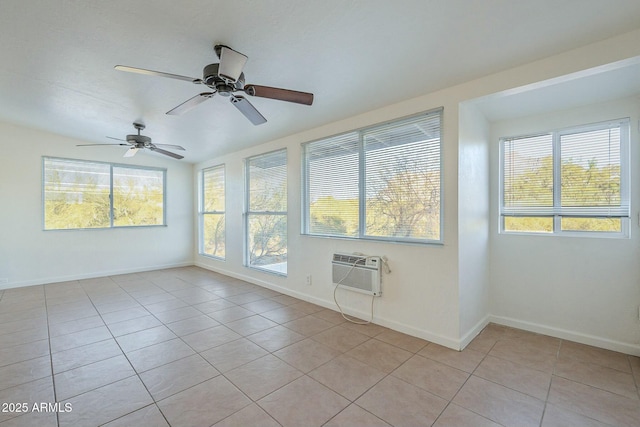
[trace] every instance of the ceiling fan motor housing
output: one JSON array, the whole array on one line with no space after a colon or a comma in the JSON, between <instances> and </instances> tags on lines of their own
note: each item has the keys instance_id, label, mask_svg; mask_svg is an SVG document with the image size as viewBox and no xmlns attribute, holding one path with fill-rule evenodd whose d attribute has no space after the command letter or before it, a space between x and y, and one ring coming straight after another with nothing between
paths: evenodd
<instances>
[{"instance_id":1,"label":"ceiling fan motor housing","mask_svg":"<svg viewBox=\"0 0 640 427\"><path fill-rule=\"evenodd\" d=\"M267 86L253 85L245 86L245 77L243 70L249 57L225 45L216 44L213 49L221 62L207 65L203 69L202 78L197 78L121 65L114 66L118 70L148 75L170 78L207 86L212 91L206 91L198 94L165 113L169 115L179 115L186 112L217 94L223 97L227 97L236 108L250 121L255 125L266 123L266 118L244 97L235 93L242 92L247 95L307 105L313 105L313 94L309 93ZM127 135L127 142L132 145L141 144L158 152L164 154L148 140L139 139L134 135ZM139 128L135 122L134 126L139 131L144 128Z\"/></svg>"},{"instance_id":2,"label":"ceiling fan motor housing","mask_svg":"<svg viewBox=\"0 0 640 427\"><path fill-rule=\"evenodd\" d=\"M218 75L219 67L219 63L211 64L204 67L203 72L203 83L207 86L217 91L219 95L228 96L234 91L243 89L245 81L244 74L243 72L235 83L230 84L228 83Z\"/></svg>"},{"instance_id":3,"label":"ceiling fan motor housing","mask_svg":"<svg viewBox=\"0 0 640 427\"><path fill-rule=\"evenodd\" d=\"M151 138L143 135L127 135L126 137L126 141L131 144L147 146L151 143Z\"/></svg>"}]
</instances>

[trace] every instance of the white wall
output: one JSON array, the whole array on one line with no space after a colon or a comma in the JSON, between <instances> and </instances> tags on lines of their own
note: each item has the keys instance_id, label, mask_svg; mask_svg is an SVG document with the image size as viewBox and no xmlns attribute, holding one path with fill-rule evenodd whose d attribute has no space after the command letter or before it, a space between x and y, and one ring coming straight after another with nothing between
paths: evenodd
<instances>
[{"instance_id":1,"label":"white wall","mask_svg":"<svg viewBox=\"0 0 640 427\"><path fill-rule=\"evenodd\" d=\"M460 104L459 115L460 130L459 139L458 176L459 200L458 220L459 236L459 290L460 312L460 337L464 347L487 325L489 313L489 206L489 123L474 104Z\"/></svg>"},{"instance_id":2,"label":"white wall","mask_svg":"<svg viewBox=\"0 0 640 427\"><path fill-rule=\"evenodd\" d=\"M225 163L227 175L227 258L225 262L197 255L195 264L278 290L334 309L330 271L330 257L333 252L357 252L387 256L393 272L383 278L383 296L375 301L374 322L453 348L461 349L486 321L489 312L498 314L488 319L509 324L513 318L519 320L518 327L536 329L529 322L544 318L547 308L547 298L531 299L526 286L519 286L523 292L502 291L508 283L530 279L490 271L487 266L502 260L508 264L515 252L490 245L496 230L487 226L488 210L495 211L495 205L489 205L488 187L496 184L487 167L494 168L488 161L487 123L470 105L459 109L461 103L501 92L519 92L523 87L640 55L640 30L495 74L262 145L197 164L194 172L213 165ZM300 144L312 140L432 109L444 106L443 163L444 245L407 245L312 237L300 235ZM287 147L289 167L289 213L288 234L289 268L288 277L283 278L249 269L242 265L243 236L242 227L243 186L242 161L245 157ZM584 328L566 321L568 316L548 317L546 333L557 334L563 328L569 328L574 337L583 332L626 343L625 351L635 351L638 340L628 326L630 313L626 313L626 333L599 329L594 321ZM346 310L367 317L369 300L359 294L343 295ZM626 271L625 279L640 280L638 269L629 263L638 251L625 255L625 261L612 261ZM639 300L626 281L623 294L637 304ZM615 305L599 304L606 314L620 309ZM313 276L312 286L304 285L307 273ZM544 265L539 265L538 277L548 271ZM540 261L549 255L543 250L539 250ZM569 274L567 270L559 270L559 279ZM489 286L494 279L505 285ZM616 295L607 294L606 298L618 300ZM559 302L556 308L561 311L563 305Z\"/></svg>"},{"instance_id":3,"label":"white wall","mask_svg":"<svg viewBox=\"0 0 640 427\"><path fill-rule=\"evenodd\" d=\"M629 353L640 354L640 322L637 315L640 302L640 229L638 225L638 215L640 191L640 156L638 128L640 116L640 99L635 97L586 106L569 110L492 123L491 130L491 180L492 184L491 203L491 307L492 319L501 323ZM630 156L632 200L631 239L622 239L498 234L498 139L502 136L511 136L550 130L625 117L631 117L631 151Z\"/></svg>"},{"instance_id":4,"label":"white wall","mask_svg":"<svg viewBox=\"0 0 640 427\"><path fill-rule=\"evenodd\" d=\"M458 347L457 286L457 241L455 221L445 222L444 245L412 245L325 238L301 235L301 143L311 140L435 108L445 104L441 95L422 98L415 106L394 106L369 114L334 123L324 127L235 153L196 165L197 170L224 162L226 171L226 227L227 231L226 246L227 259L223 262L204 256L196 256L196 264L275 289L294 296L335 309L331 276L331 257L334 252L359 252L371 255L386 255L393 273L383 276L383 296L375 300L375 322L452 347ZM243 198L243 158L271 151L286 147L288 159L288 276L285 278L247 268L242 265L243 235L242 220ZM443 198L445 215L456 210L457 121L450 115L444 122L446 138L443 151L445 189ZM347 312L368 319L370 315L370 296L339 290L339 301ZM312 274L312 286L306 286L306 277ZM454 105L445 105L445 114L453 109Z\"/></svg>"},{"instance_id":5,"label":"white wall","mask_svg":"<svg viewBox=\"0 0 640 427\"><path fill-rule=\"evenodd\" d=\"M149 155L127 160L108 148L75 148L77 141L0 122L0 148L2 155L0 174L0 278L9 277L9 287L194 263L333 308L330 261L333 251L387 255L393 272L383 278L384 296L376 300L374 322L454 348L461 348L483 322L488 308L492 320L550 334L583 340L640 354L637 317L639 296L638 227L634 226L631 240L546 239L533 237L496 235L496 194L490 192L490 224L487 238L487 175L492 189L496 189L495 164L489 163L491 175L486 169L487 150L482 141L488 129L478 113L460 103L504 91L517 93L522 87L606 64L640 56L640 30L344 120L192 166L187 164ZM302 236L300 232L300 143L413 114L444 106L443 165L444 245L407 245ZM41 159L42 155L168 167L167 227L80 231L41 231ZM242 265L243 158L280 148L287 148L289 181L289 275L285 278L249 269ZM225 163L227 174L227 260L223 262L198 255L195 236L197 172L205 167ZM367 316L370 304L366 296L341 294L348 312ZM634 216L638 210L638 137L636 124L632 147L634 195ZM538 120L533 118L503 125L525 128ZM491 141L504 130L496 126L491 129ZM314 278L311 287L304 284L308 273ZM530 254L530 263L518 253L524 251ZM552 125L555 114L545 118ZM496 153L489 151L492 163ZM487 258L491 269L487 277Z\"/></svg>"},{"instance_id":6,"label":"white wall","mask_svg":"<svg viewBox=\"0 0 640 427\"><path fill-rule=\"evenodd\" d=\"M193 222L192 215L193 193L191 189L193 165L159 157L154 154L140 153L132 159L122 158L122 149L111 147L74 147L84 142L6 123L0 123L0 148L2 155L0 167L0 277L10 280L0 288L38 284L190 264L193 262ZM132 228L85 230L43 231L42 210L42 156L48 156L160 167L167 168L166 227Z\"/></svg>"}]
</instances>

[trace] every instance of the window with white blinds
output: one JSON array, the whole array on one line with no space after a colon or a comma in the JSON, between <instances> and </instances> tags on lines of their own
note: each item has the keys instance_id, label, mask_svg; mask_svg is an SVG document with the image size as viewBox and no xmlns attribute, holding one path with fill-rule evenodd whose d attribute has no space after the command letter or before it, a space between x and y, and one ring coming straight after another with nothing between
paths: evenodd
<instances>
[{"instance_id":1,"label":"window with white blinds","mask_svg":"<svg viewBox=\"0 0 640 427\"><path fill-rule=\"evenodd\" d=\"M165 225L165 169L153 168L47 157L43 157L43 221L45 230L106 228L115 227Z\"/></svg>"},{"instance_id":2,"label":"window with white blinds","mask_svg":"<svg viewBox=\"0 0 640 427\"><path fill-rule=\"evenodd\" d=\"M441 132L442 108L424 114L303 144L304 216L302 233L312 235L414 242L441 242Z\"/></svg>"},{"instance_id":3,"label":"window with white blinds","mask_svg":"<svg viewBox=\"0 0 640 427\"><path fill-rule=\"evenodd\" d=\"M285 149L252 157L245 159L246 186L245 197L245 228L246 246L245 265L270 272L283 275L287 275L287 153Z\"/></svg>"},{"instance_id":4,"label":"window with white blinds","mask_svg":"<svg viewBox=\"0 0 640 427\"><path fill-rule=\"evenodd\" d=\"M508 138L501 139L501 198L500 211L502 232L517 232L559 234L590 234L604 236L628 236L628 225L630 213L629 196L629 120L625 119L566 129L539 135Z\"/></svg>"},{"instance_id":5,"label":"window with white blinds","mask_svg":"<svg viewBox=\"0 0 640 427\"><path fill-rule=\"evenodd\" d=\"M225 165L220 165L209 168L203 170L201 176L200 228L200 253L206 255L221 259L225 259L226 253L225 239L226 235L225 208Z\"/></svg>"}]
</instances>

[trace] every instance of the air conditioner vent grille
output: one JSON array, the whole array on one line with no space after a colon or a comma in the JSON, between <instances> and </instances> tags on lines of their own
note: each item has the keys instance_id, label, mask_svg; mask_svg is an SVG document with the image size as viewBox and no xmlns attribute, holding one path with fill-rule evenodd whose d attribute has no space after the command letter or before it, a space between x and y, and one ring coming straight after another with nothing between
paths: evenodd
<instances>
[{"instance_id":1,"label":"air conditioner vent grille","mask_svg":"<svg viewBox=\"0 0 640 427\"><path fill-rule=\"evenodd\" d=\"M366 257L356 255L342 254L337 253L333 255L333 261L350 265L363 266L366 264Z\"/></svg>"},{"instance_id":2,"label":"air conditioner vent grille","mask_svg":"<svg viewBox=\"0 0 640 427\"><path fill-rule=\"evenodd\" d=\"M381 296L381 273L380 268L382 259L378 256L365 256L335 253L332 260L332 275L333 283L347 289L376 296Z\"/></svg>"}]
</instances>

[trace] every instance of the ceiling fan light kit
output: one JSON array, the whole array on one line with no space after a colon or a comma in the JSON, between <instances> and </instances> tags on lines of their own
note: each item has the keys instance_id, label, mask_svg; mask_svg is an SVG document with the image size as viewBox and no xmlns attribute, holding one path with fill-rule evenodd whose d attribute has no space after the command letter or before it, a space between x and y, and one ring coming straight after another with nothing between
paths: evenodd
<instances>
[{"instance_id":1,"label":"ceiling fan light kit","mask_svg":"<svg viewBox=\"0 0 640 427\"><path fill-rule=\"evenodd\" d=\"M242 92L250 96L266 98L307 105L313 105L313 94L299 91L251 84L245 86L245 78L243 70L249 57L224 45L219 44L214 46L214 50L220 61L219 63L210 64L204 67L202 79L121 65L116 65L115 69L122 71L169 78L186 81L207 86L211 91L198 94L170 110L165 114L178 115L185 113L205 101L217 95L229 98L231 103L250 121L255 125L263 124L268 120L244 97L235 93Z\"/></svg>"}]
</instances>

